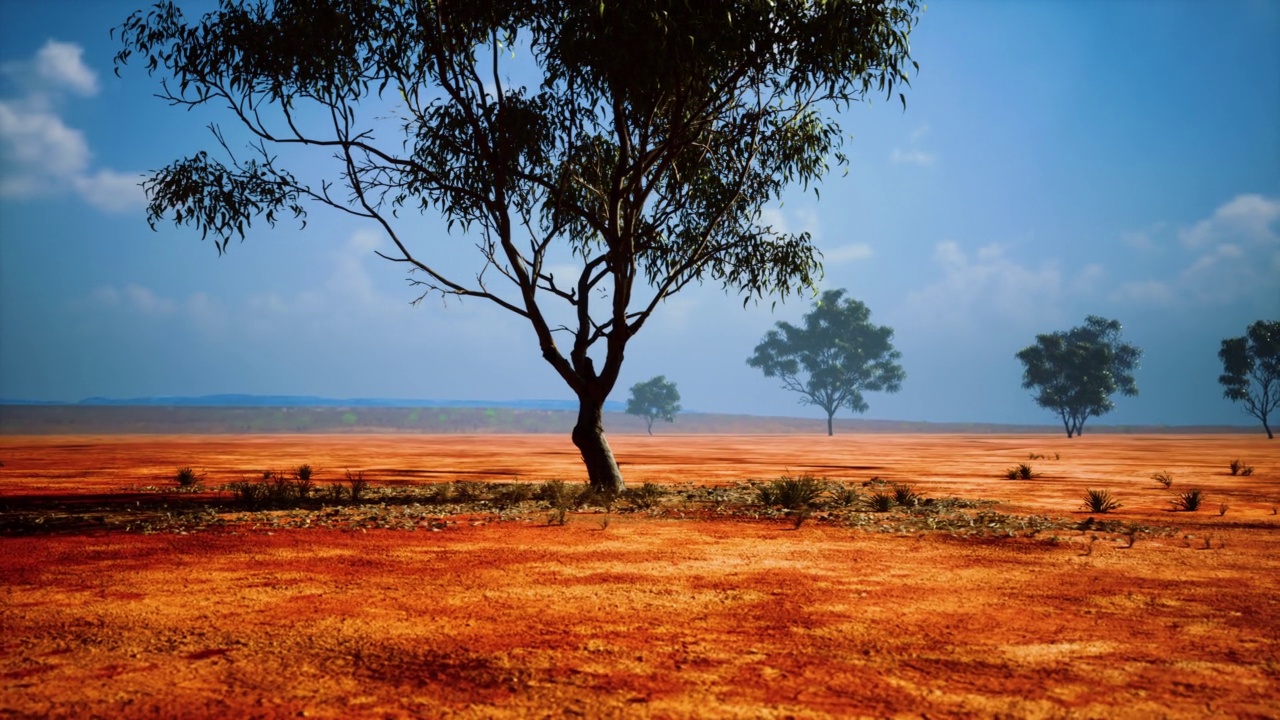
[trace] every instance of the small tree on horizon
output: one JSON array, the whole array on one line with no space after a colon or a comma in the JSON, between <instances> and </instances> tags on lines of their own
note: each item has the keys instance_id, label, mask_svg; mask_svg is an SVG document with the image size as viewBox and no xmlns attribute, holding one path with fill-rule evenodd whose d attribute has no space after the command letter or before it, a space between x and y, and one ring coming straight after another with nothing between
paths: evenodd
<instances>
[{"instance_id":1,"label":"small tree on horizon","mask_svg":"<svg viewBox=\"0 0 1280 720\"><path fill-rule=\"evenodd\" d=\"M1121 326L1120 322L1090 315L1084 325L1069 330L1037 335L1036 343L1018 352L1016 356L1024 365L1022 387L1035 390L1036 404L1059 413L1069 438L1080 435L1087 418L1104 414L1115 408L1110 396L1117 392L1127 396L1137 396L1138 390L1133 374L1142 355L1141 349L1120 341Z\"/></svg>"},{"instance_id":2,"label":"small tree on horizon","mask_svg":"<svg viewBox=\"0 0 1280 720\"><path fill-rule=\"evenodd\" d=\"M674 424L676 415L682 410L679 393L675 384L666 380L665 376L659 375L649 380L633 385L630 389L631 395L627 402L626 413L643 417L646 421L648 434L652 436L652 427L655 420L661 420Z\"/></svg>"},{"instance_id":3,"label":"small tree on horizon","mask_svg":"<svg viewBox=\"0 0 1280 720\"><path fill-rule=\"evenodd\" d=\"M861 301L844 298L845 290L826 290L815 303L812 311L804 316L802 327L779 321L766 335L746 363L762 370L765 376L781 378L783 388L801 395L800 403L817 406L826 412L828 436L833 436L833 416L842 407L861 414L869 407L863 396L864 391L898 392L906 374L898 362L901 355L892 345L893 329L886 326L875 326L870 323L870 310Z\"/></svg>"},{"instance_id":4,"label":"small tree on horizon","mask_svg":"<svg viewBox=\"0 0 1280 720\"><path fill-rule=\"evenodd\" d=\"M1275 439L1268 420L1270 412L1280 406L1280 321L1267 321L1259 320L1248 326L1245 336L1223 339L1218 355L1225 370L1218 380L1224 387L1224 397L1243 404L1245 411L1260 420L1269 439Z\"/></svg>"},{"instance_id":5,"label":"small tree on horizon","mask_svg":"<svg viewBox=\"0 0 1280 720\"><path fill-rule=\"evenodd\" d=\"M189 20L175 2L163 1L129 15L112 33L122 39L115 70L135 60L162 79L160 98L181 109L223 110L232 132L213 124L210 144L152 173L143 183L150 226L170 220L212 237L220 255L258 219L270 225L321 206L377 226L385 240L378 255L407 269L419 291L490 302L530 324L530 356L543 358L574 393L580 406L572 437L595 490L621 492L624 482L602 426L603 406L619 378L627 346L665 300L692 284L712 283L749 301L810 290L821 275L820 257L809 235L772 227L765 214L791 186L814 189L832 166L847 165L838 114L873 95L901 98L913 67L908 39L921 11L920 0L655 1L606 3L593 0L427 2L374 0L220 0L210 12ZM450 237L426 236L407 217L435 213L475 251L473 266L460 269L440 248Z\"/></svg>"}]
</instances>

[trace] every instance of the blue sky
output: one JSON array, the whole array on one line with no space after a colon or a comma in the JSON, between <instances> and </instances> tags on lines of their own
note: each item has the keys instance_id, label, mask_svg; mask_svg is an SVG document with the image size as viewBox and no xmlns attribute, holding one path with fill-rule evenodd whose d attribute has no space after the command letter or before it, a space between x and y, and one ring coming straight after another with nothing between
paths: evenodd
<instances>
[{"instance_id":1,"label":"blue sky","mask_svg":"<svg viewBox=\"0 0 1280 720\"><path fill-rule=\"evenodd\" d=\"M1092 313L1122 321L1127 339L1145 349L1137 398L1121 398L1107 423L1252 423L1216 385L1218 343L1258 319L1280 319L1280 3L1272 1L1052 2L931 2L911 40L920 71L908 93L908 108L878 99L843 116L851 167L824 182L820 199L796 192L770 214L787 228L811 230L826 255L824 287L841 287L870 306L873 320L894 327L908 378L897 395L870 394L868 418L936 421L1055 422L1021 387L1016 352L1041 332L1070 328ZM115 77L109 30L142 2L0 0L0 397L40 400L230 393L497 400L572 396L537 352L532 332L517 318L478 302L427 300L415 307L402 271L372 254L388 242L373 228L317 209L305 231L287 223L254 232L223 257L189 230L146 226L137 175L212 144L205 125L219 114L175 110L153 96L157 83L135 66ZM702 411L820 416L744 363L774 321L798 321L807 302L749 306L713 287L692 288L662 307L631 345L616 400L634 383L662 373L679 384L685 408ZM471 242L427 215L412 226L420 250L459 268L472 267Z\"/></svg>"}]
</instances>

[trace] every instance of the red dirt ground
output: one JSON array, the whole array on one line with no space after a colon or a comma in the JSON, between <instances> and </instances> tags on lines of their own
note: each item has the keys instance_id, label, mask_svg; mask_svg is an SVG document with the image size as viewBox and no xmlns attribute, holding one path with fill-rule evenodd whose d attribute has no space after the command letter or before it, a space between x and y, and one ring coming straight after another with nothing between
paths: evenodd
<instances>
[{"instance_id":1,"label":"red dirt ground","mask_svg":"<svg viewBox=\"0 0 1280 720\"><path fill-rule=\"evenodd\" d=\"M831 437L613 437L628 482L730 483L805 472L858 483L874 476L913 484L928 495L1001 500L1000 512L1078 517L1085 488L1109 489L1125 504L1113 518L1179 529L1175 534L1140 538L1131 548L1074 531L1070 542L962 539L939 533L899 535L780 521L654 519L640 515L576 516L566 527L475 519L438 532L220 529L188 534L81 533L0 538L0 715L20 717L655 717L994 716L1021 717L1275 717L1280 711L1280 515L1280 447L1258 436L864 436ZM168 483L176 467L192 465L213 485L310 462L322 482L358 469L374 482L581 479L579 461L566 438L543 436L314 436L0 437L0 497L116 493ZM1206 510L1171 513L1168 493L1149 477L1158 470L1174 474L1174 490L1201 487L1210 496ZM1003 470L1026 460L1042 475L1030 481L1006 481ZM1256 467L1249 478L1226 474L1234 457Z\"/></svg>"}]
</instances>

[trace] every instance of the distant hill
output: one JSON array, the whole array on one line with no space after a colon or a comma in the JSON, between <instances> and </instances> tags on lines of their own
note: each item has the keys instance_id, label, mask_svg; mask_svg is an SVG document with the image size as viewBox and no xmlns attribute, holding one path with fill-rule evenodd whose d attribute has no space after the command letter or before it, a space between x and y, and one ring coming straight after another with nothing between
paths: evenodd
<instances>
[{"instance_id":1,"label":"distant hill","mask_svg":"<svg viewBox=\"0 0 1280 720\"><path fill-rule=\"evenodd\" d=\"M382 400L363 405L348 401L332 401L333 405L295 405L267 402L268 398L256 397L258 405L165 404L155 397L155 404L0 404L0 435L47 434L416 433L442 434L511 433L553 433L569 435L576 421L576 409L565 409L560 401L523 401L524 407L502 406L496 403L455 403L448 405ZM654 426L655 435L692 434L825 434L825 420L816 418L773 417L689 412L679 415L675 424L659 423ZM1018 425L983 423L941 423L848 419L835 421L836 434L863 433L1063 434L1058 425ZM1241 426L1112 426L1099 424L1086 427L1088 433L1256 433L1258 428ZM616 411L619 403L610 403L616 408L605 414L605 428L612 434L644 434L645 420ZM553 407L537 407L543 402Z\"/></svg>"},{"instance_id":2,"label":"distant hill","mask_svg":"<svg viewBox=\"0 0 1280 720\"><path fill-rule=\"evenodd\" d=\"M0 399L0 405L27 406L118 406L141 407L229 407L249 408L270 407L339 407L348 408L371 407L406 408L502 408L548 410L577 410L577 402L570 400L513 400L491 401L424 399L353 398L341 399L312 396L230 394L199 396L161 396L126 398L89 397L74 403L9 399ZM610 401L605 404L605 411L622 412L625 408L624 402Z\"/></svg>"}]
</instances>

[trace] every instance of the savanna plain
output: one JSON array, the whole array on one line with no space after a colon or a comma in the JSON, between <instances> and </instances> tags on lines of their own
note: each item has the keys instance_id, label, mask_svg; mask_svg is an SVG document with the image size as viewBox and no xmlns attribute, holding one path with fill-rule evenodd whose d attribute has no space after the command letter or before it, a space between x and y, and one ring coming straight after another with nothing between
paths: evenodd
<instances>
[{"instance_id":1,"label":"savanna plain","mask_svg":"<svg viewBox=\"0 0 1280 720\"><path fill-rule=\"evenodd\" d=\"M1262 435L1053 435L616 436L611 440L631 489L619 498L585 493L579 459L564 435L4 436L0 443L0 714L7 717L1154 717L1273 717L1280 713L1280 451ZM1104 513L1086 507L1088 491L1106 491L1120 506Z\"/></svg>"}]
</instances>

